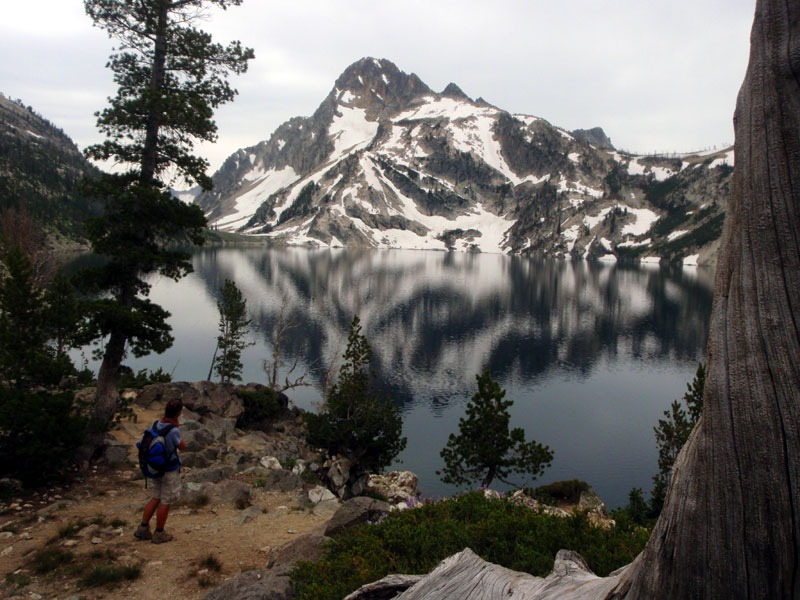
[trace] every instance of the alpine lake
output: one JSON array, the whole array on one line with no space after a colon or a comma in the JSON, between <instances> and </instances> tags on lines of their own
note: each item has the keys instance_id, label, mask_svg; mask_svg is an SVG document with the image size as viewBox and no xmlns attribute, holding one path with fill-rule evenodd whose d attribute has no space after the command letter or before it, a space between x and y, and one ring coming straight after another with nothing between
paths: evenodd
<instances>
[{"instance_id":1,"label":"alpine lake","mask_svg":"<svg viewBox=\"0 0 800 600\"><path fill-rule=\"evenodd\" d=\"M321 403L323 382L333 360L340 366L352 317L358 315L372 350L376 383L402 411L407 447L391 468L415 471L424 496L449 496L460 490L442 483L435 472L444 466L439 453L465 413L466 403L477 390L475 375L488 369L513 401L510 427L523 427L527 438L546 444L555 452L552 465L533 485L574 478L586 480L611 509L626 504L631 487L649 490L658 464L653 428L674 399L681 398L705 354L711 313L713 269L529 259L502 255L423 251L241 247L201 249L193 253L194 272L180 281L153 277L151 299L169 311L175 343L166 353L124 361L135 370L162 368L180 382L207 379L218 333L220 289L226 279L234 280L246 299L253 345L243 352L243 381L267 383L263 362L272 363L275 332L285 298L288 328L281 344L282 377L296 361L292 380L304 374L309 386L287 390L292 404L311 411ZM96 372L98 366L87 349L82 355ZM502 491L508 487L496 481L491 487Z\"/></svg>"}]
</instances>

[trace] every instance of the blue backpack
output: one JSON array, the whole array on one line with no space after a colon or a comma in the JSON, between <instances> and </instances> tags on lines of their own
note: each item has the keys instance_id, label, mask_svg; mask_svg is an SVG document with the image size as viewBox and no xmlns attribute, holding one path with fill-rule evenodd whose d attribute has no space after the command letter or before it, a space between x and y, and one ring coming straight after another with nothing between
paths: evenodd
<instances>
[{"instance_id":1,"label":"blue backpack","mask_svg":"<svg viewBox=\"0 0 800 600\"><path fill-rule=\"evenodd\" d=\"M155 421L152 427L145 431L141 441L137 443L140 469L146 478L162 478L165 472L172 470L179 464L176 448L169 452L166 443L165 438L175 425L169 424L157 431L156 427L159 421Z\"/></svg>"}]
</instances>

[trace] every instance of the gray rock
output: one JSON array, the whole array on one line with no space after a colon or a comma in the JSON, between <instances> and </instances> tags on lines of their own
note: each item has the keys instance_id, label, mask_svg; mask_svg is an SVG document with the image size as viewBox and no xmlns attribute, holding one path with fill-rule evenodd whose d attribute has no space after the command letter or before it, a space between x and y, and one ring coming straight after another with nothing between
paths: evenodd
<instances>
[{"instance_id":1,"label":"gray rock","mask_svg":"<svg viewBox=\"0 0 800 600\"><path fill-rule=\"evenodd\" d=\"M204 427L198 420L184 420L182 417L180 424L180 430L182 433L190 431L198 430Z\"/></svg>"},{"instance_id":2,"label":"gray rock","mask_svg":"<svg viewBox=\"0 0 800 600\"><path fill-rule=\"evenodd\" d=\"M186 450L192 452L200 451L213 444L216 440L211 432L204 428L182 432L182 437L186 444Z\"/></svg>"},{"instance_id":3,"label":"gray rock","mask_svg":"<svg viewBox=\"0 0 800 600\"><path fill-rule=\"evenodd\" d=\"M236 472L235 468L229 465L217 465L202 470L189 472L184 478L185 482L204 483L216 483L231 476Z\"/></svg>"},{"instance_id":4,"label":"gray rock","mask_svg":"<svg viewBox=\"0 0 800 600\"><path fill-rule=\"evenodd\" d=\"M272 456L265 456L260 459L260 463L265 469L274 470L283 468L280 462L276 457Z\"/></svg>"},{"instance_id":5,"label":"gray rock","mask_svg":"<svg viewBox=\"0 0 800 600\"><path fill-rule=\"evenodd\" d=\"M595 493L587 491L582 491L580 497L578 507L579 510L584 511L594 512L604 516L608 516L605 505L603 502Z\"/></svg>"},{"instance_id":6,"label":"gray rock","mask_svg":"<svg viewBox=\"0 0 800 600\"><path fill-rule=\"evenodd\" d=\"M327 473L327 477L334 489L341 490L346 487L346 485L350 477L350 472L352 465L351 461L345 458L340 458L333 461L330 466ZM341 498L343 494L339 494Z\"/></svg>"},{"instance_id":7,"label":"gray rock","mask_svg":"<svg viewBox=\"0 0 800 600\"><path fill-rule=\"evenodd\" d=\"M293 597L291 580L288 576L277 574L267 569L258 570L245 572L224 583L204 596L202 600L289 600Z\"/></svg>"},{"instance_id":8,"label":"gray rock","mask_svg":"<svg viewBox=\"0 0 800 600\"><path fill-rule=\"evenodd\" d=\"M116 441L110 442L106 446L103 452L103 458L109 465L117 465L125 463L127 461L129 452L131 446L125 443Z\"/></svg>"},{"instance_id":9,"label":"gray rock","mask_svg":"<svg viewBox=\"0 0 800 600\"><path fill-rule=\"evenodd\" d=\"M250 506L239 513L235 516L233 518L234 521L240 524L244 524L252 521L256 518L262 514L262 509L257 506Z\"/></svg>"},{"instance_id":10,"label":"gray rock","mask_svg":"<svg viewBox=\"0 0 800 600\"><path fill-rule=\"evenodd\" d=\"M336 499L329 500L323 501L314 506L311 512L315 516L329 519L334 516L341 506L340 500Z\"/></svg>"},{"instance_id":11,"label":"gray rock","mask_svg":"<svg viewBox=\"0 0 800 600\"><path fill-rule=\"evenodd\" d=\"M212 434L216 441L224 442L228 437L234 433L235 429L236 419L231 417L223 417L212 413L204 415L201 420L204 427Z\"/></svg>"},{"instance_id":12,"label":"gray rock","mask_svg":"<svg viewBox=\"0 0 800 600\"><path fill-rule=\"evenodd\" d=\"M392 507L386 502L366 497L356 497L345 502L337 511L325 527L325 535L330 536L334 536L347 528L355 526L378 518L384 513L388 513Z\"/></svg>"},{"instance_id":13,"label":"gray rock","mask_svg":"<svg viewBox=\"0 0 800 600\"><path fill-rule=\"evenodd\" d=\"M308 491L308 498L313 504L317 504L324 501L330 500L334 500L336 496L326 488L322 486L316 486Z\"/></svg>"},{"instance_id":14,"label":"gray rock","mask_svg":"<svg viewBox=\"0 0 800 600\"><path fill-rule=\"evenodd\" d=\"M192 468L204 468L209 466L210 462L208 458L204 454L195 452L186 452L181 455L181 461L184 466Z\"/></svg>"},{"instance_id":15,"label":"gray rock","mask_svg":"<svg viewBox=\"0 0 800 600\"><path fill-rule=\"evenodd\" d=\"M291 472L281 469L269 471L264 478L264 489L268 491L278 491L287 492L304 488L304 481L298 476Z\"/></svg>"},{"instance_id":16,"label":"gray rock","mask_svg":"<svg viewBox=\"0 0 800 600\"><path fill-rule=\"evenodd\" d=\"M217 459L220 453L219 448L211 446L203 450L202 455L211 462Z\"/></svg>"},{"instance_id":17,"label":"gray rock","mask_svg":"<svg viewBox=\"0 0 800 600\"><path fill-rule=\"evenodd\" d=\"M292 540L273 549L268 560L267 567L277 572L288 572L299 560L309 561L313 561L321 558L325 551L324 545L328 542L333 541L328 537L309 533Z\"/></svg>"},{"instance_id":18,"label":"gray rock","mask_svg":"<svg viewBox=\"0 0 800 600\"><path fill-rule=\"evenodd\" d=\"M250 498L252 491L251 487L246 483L234 480L227 480L220 483L216 484L214 497L220 502L235 502L241 500L246 500Z\"/></svg>"},{"instance_id":19,"label":"gray rock","mask_svg":"<svg viewBox=\"0 0 800 600\"><path fill-rule=\"evenodd\" d=\"M387 497L388 501L393 504L401 502L407 502L409 499L418 497L418 479L416 475L409 471L394 471L389 473L377 475L370 475L369 480L368 488L373 489Z\"/></svg>"},{"instance_id":20,"label":"gray rock","mask_svg":"<svg viewBox=\"0 0 800 600\"><path fill-rule=\"evenodd\" d=\"M359 496L363 494L368 488L369 478L368 474L364 473L350 485L350 494L354 496Z\"/></svg>"}]
</instances>

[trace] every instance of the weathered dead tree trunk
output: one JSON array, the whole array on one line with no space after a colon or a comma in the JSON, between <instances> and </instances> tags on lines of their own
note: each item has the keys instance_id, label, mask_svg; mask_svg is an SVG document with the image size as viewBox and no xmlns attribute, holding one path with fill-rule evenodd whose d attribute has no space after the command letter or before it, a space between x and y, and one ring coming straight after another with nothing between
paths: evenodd
<instances>
[{"instance_id":1,"label":"weathered dead tree trunk","mask_svg":"<svg viewBox=\"0 0 800 600\"><path fill-rule=\"evenodd\" d=\"M751 37L750 64L738 98L735 118L735 171L715 285L709 348L709 372L705 389L703 416L677 460L666 504L648 545L624 575L612 598L800 598L800 324L800 3L796 0L758 0Z\"/></svg>"}]
</instances>

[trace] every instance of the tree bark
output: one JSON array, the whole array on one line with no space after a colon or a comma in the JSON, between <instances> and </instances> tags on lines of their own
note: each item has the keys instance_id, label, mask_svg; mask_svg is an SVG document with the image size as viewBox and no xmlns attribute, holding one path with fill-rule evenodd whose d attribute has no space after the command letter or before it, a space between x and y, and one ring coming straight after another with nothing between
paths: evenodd
<instances>
[{"instance_id":1,"label":"tree bark","mask_svg":"<svg viewBox=\"0 0 800 600\"><path fill-rule=\"evenodd\" d=\"M145 185L153 185L157 166L158 136L163 116L163 109L161 97L165 71L167 48L168 13L170 6L168 0L160 0L158 7L155 44L151 69L151 81L149 86L150 98L143 151L141 165L140 182Z\"/></svg>"},{"instance_id":2,"label":"tree bark","mask_svg":"<svg viewBox=\"0 0 800 600\"><path fill-rule=\"evenodd\" d=\"M116 384L120 366L124 357L126 340L126 335L114 330L110 335L98 375L94 413L96 425L104 431L110 424L118 407L119 395Z\"/></svg>"},{"instance_id":3,"label":"tree bark","mask_svg":"<svg viewBox=\"0 0 800 600\"><path fill-rule=\"evenodd\" d=\"M710 368L706 382L702 417L677 460L665 505L650 541L609 598L800 598L800 361L800 81L800 3L795 0L758 0L751 37L750 63L738 99L735 117L735 170L716 279L708 355Z\"/></svg>"}]
</instances>

